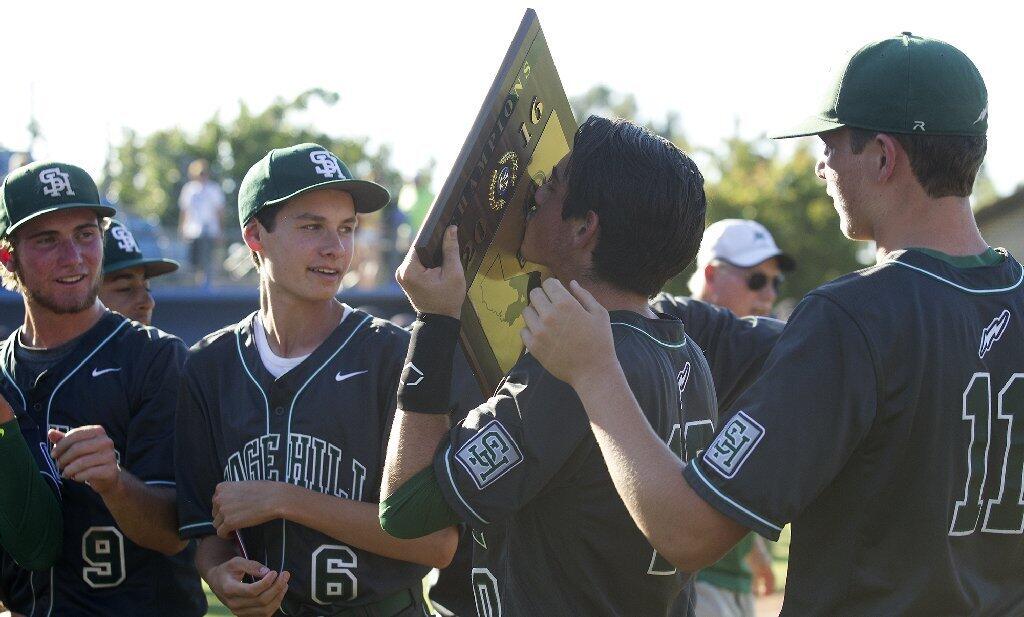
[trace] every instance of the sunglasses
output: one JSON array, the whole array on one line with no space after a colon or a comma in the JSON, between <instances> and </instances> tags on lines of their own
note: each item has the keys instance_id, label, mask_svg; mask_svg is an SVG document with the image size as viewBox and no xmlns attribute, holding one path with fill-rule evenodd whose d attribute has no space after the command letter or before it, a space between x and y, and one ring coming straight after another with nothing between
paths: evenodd
<instances>
[{"instance_id":1,"label":"sunglasses","mask_svg":"<svg viewBox=\"0 0 1024 617\"><path fill-rule=\"evenodd\" d=\"M770 282L775 292L778 293L782 284L785 280L784 275L780 274L770 278L762 272L755 272L746 279L746 283L749 290L754 291L758 291L764 288Z\"/></svg>"}]
</instances>

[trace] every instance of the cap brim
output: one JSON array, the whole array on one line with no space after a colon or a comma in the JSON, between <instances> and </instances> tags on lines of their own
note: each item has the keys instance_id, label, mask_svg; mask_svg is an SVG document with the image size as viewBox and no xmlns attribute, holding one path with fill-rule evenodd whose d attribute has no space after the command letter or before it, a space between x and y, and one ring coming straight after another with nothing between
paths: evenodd
<instances>
[{"instance_id":1,"label":"cap brim","mask_svg":"<svg viewBox=\"0 0 1024 617\"><path fill-rule=\"evenodd\" d=\"M792 271L796 269L796 261L788 254L781 252L755 253L748 253L741 258L736 258L728 259L721 256L711 256L715 259L718 259L739 268L748 268L756 266L770 259L775 259L780 270L786 272Z\"/></svg>"},{"instance_id":2,"label":"cap brim","mask_svg":"<svg viewBox=\"0 0 1024 617\"><path fill-rule=\"evenodd\" d=\"M101 217L112 217L116 214L116 210L112 207L97 204L75 203L69 203L44 209L33 213L7 228L4 233L4 237L8 236L17 229L26 223L42 216L59 211L77 209L90 209L94 211Z\"/></svg>"},{"instance_id":3,"label":"cap brim","mask_svg":"<svg viewBox=\"0 0 1024 617\"><path fill-rule=\"evenodd\" d=\"M380 210L390 203L390 194L387 189L380 185L370 181L354 179L329 180L306 187L281 198L265 202L264 205L273 205L311 191L331 188L351 193L355 206L356 212L365 214Z\"/></svg>"},{"instance_id":4,"label":"cap brim","mask_svg":"<svg viewBox=\"0 0 1024 617\"><path fill-rule=\"evenodd\" d=\"M170 273L176 271L180 268L180 264L174 260L162 258L139 258L137 259L127 260L104 265L103 270L104 275L139 266L144 267L144 276L146 279Z\"/></svg>"},{"instance_id":5,"label":"cap brim","mask_svg":"<svg viewBox=\"0 0 1024 617\"><path fill-rule=\"evenodd\" d=\"M770 135L770 139L782 139L811 136L842 128L844 124L835 120L814 116L797 125L792 127L788 130L781 133Z\"/></svg>"}]
</instances>

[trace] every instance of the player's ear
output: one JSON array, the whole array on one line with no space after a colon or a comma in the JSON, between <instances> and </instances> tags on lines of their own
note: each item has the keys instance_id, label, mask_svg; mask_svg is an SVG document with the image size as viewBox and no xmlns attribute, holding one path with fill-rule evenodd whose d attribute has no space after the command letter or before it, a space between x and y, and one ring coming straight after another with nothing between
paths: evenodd
<instances>
[{"instance_id":1,"label":"player's ear","mask_svg":"<svg viewBox=\"0 0 1024 617\"><path fill-rule=\"evenodd\" d=\"M16 266L14 259L14 254L9 246L0 247L0 263L10 272L15 272Z\"/></svg>"},{"instance_id":2,"label":"player's ear","mask_svg":"<svg viewBox=\"0 0 1024 617\"><path fill-rule=\"evenodd\" d=\"M582 246L587 246L596 243L598 237L599 217L597 213L591 210L587 212L584 217L575 220L575 240L577 245Z\"/></svg>"},{"instance_id":3,"label":"player's ear","mask_svg":"<svg viewBox=\"0 0 1024 617\"><path fill-rule=\"evenodd\" d=\"M883 133L878 133L875 137L875 142L878 146L877 175L878 182L885 182L889 180L895 171L898 158L903 152L897 140L890 135Z\"/></svg>"},{"instance_id":4,"label":"player's ear","mask_svg":"<svg viewBox=\"0 0 1024 617\"><path fill-rule=\"evenodd\" d=\"M704 275L705 283L712 283L716 275L716 267L710 263L705 266L703 271Z\"/></svg>"},{"instance_id":5,"label":"player's ear","mask_svg":"<svg viewBox=\"0 0 1024 617\"><path fill-rule=\"evenodd\" d=\"M264 231L263 226L259 224L258 220L254 218L247 223L243 228L243 240L251 251L258 252L262 250L262 234Z\"/></svg>"}]
</instances>

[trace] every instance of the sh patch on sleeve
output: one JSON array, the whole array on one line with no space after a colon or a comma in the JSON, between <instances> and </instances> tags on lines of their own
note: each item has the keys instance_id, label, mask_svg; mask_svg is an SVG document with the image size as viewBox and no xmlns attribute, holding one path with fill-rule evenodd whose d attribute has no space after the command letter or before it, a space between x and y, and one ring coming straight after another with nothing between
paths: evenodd
<instances>
[{"instance_id":1,"label":"sh patch on sleeve","mask_svg":"<svg viewBox=\"0 0 1024 617\"><path fill-rule=\"evenodd\" d=\"M733 478L765 434L765 429L748 415L740 411L729 421L704 454L704 461L726 478Z\"/></svg>"},{"instance_id":2,"label":"sh patch on sleeve","mask_svg":"<svg viewBox=\"0 0 1024 617\"><path fill-rule=\"evenodd\" d=\"M523 458L520 448L498 420L492 420L458 450L455 456L473 479L478 489L483 489L494 482L522 462Z\"/></svg>"}]
</instances>

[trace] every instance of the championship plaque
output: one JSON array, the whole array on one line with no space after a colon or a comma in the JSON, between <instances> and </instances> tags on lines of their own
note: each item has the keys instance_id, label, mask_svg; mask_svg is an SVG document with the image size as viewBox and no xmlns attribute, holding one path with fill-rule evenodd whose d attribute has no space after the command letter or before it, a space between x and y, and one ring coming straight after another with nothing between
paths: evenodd
<instances>
[{"instance_id":1,"label":"championship plaque","mask_svg":"<svg viewBox=\"0 0 1024 617\"><path fill-rule=\"evenodd\" d=\"M422 262L429 267L440 264L442 234L449 225L457 225L463 265L467 280L467 298L463 306L461 344L485 395L493 393L502 377L516 362L524 350L518 331L525 326L521 314L528 303L528 292L546 276L542 267L524 260L519 253L528 209L532 206L535 192L556 164L569 151L577 126L535 12L528 9L451 171L416 238L415 247Z\"/></svg>"}]
</instances>

